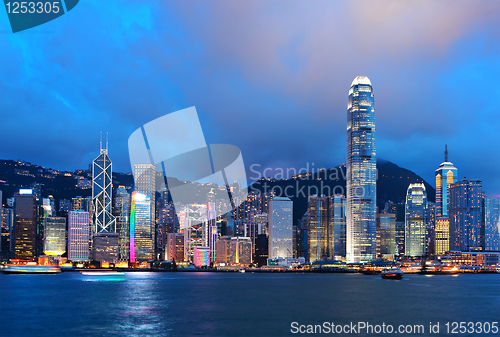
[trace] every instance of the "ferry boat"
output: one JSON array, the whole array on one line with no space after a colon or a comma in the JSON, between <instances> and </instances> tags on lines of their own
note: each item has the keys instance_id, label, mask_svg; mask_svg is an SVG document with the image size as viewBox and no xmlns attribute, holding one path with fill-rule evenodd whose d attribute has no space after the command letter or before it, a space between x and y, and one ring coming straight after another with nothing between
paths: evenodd
<instances>
[{"instance_id":1,"label":"ferry boat","mask_svg":"<svg viewBox=\"0 0 500 337\"><path fill-rule=\"evenodd\" d=\"M382 270L381 275L382 278L385 279L402 279L404 274L402 270L398 268L390 268Z\"/></svg>"},{"instance_id":2,"label":"ferry boat","mask_svg":"<svg viewBox=\"0 0 500 337\"><path fill-rule=\"evenodd\" d=\"M0 271L6 274L57 274L61 272L61 269L57 266L50 266L30 265L8 265L4 268L0 269Z\"/></svg>"}]
</instances>

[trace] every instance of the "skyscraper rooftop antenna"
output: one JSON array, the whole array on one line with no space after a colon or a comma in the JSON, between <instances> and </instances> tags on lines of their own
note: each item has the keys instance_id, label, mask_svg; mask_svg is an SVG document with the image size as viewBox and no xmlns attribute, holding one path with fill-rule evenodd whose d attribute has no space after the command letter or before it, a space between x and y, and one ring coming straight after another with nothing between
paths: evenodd
<instances>
[{"instance_id":1,"label":"skyscraper rooftop antenna","mask_svg":"<svg viewBox=\"0 0 500 337\"><path fill-rule=\"evenodd\" d=\"M102 154L102 130L100 133L100 151Z\"/></svg>"},{"instance_id":2,"label":"skyscraper rooftop antenna","mask_svg":"<svg viewBox=\"0 0 500 337\"><path fill-rule=\"evenodd\" d=\"M106 153L108 150L108 136L109 132L107 132L106 135Z\"/></svg>"},{"instance_id":3,"label":"skyscraper rooftop antenna","mask_svg":"<svg viewBox=\"0 0 500 337\"><path fill-rule=\"evenodd\" d=\"M445 158L445 162L448 162L448 155L447 144L445 144L445 153L444 151Z\"/></svg>"}]
</instances>

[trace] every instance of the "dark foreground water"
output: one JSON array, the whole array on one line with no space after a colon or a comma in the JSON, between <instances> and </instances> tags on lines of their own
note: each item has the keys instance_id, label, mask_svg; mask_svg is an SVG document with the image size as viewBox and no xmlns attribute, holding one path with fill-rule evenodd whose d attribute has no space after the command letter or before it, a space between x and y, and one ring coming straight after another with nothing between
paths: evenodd
<instances>
[{"instance_id":1,"label":"dark foreground water","mask_svg":"<svg viewBox=\"0 0 500 337\"><path fill-rule=\"evenodd\" d=\"M379 277L354 274L269 274L235 273L129 273L118 279L86 276L75 273L63 273L59 275L0 275L0 336L105 336L109 335L138 336L291 336L292 321L301 325L330 323L346 325L351 323L366 322L373 325L392 324L396 330L399 325L424 325L426 333L406 335L437 335L429 333L429 323L440 323L440 335L446 335L445 322L500 322L500 275L423 276L419 275L408 275L401 281L383 280ZM453 334L463 336L477 336L477 330L473 333Z\"/></svg>"}]
</instances>

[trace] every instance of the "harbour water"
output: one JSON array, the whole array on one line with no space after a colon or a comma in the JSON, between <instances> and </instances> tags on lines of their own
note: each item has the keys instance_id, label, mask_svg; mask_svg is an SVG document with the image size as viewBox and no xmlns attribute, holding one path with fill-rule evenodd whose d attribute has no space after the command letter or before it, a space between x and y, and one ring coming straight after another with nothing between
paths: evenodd
<instances>
[{"instance_id":1,"label":"harbour water","mask_svg":"<svg viewBox=\"0 0 500 337\"><path fill-rule=\"evenodd\" d=\"M437 335L430 332L429 324L440 323L440 335L446 335L445 323L450 322L500 322L500 274L469 274L428 276L407 274L403 280L384 280L378 275L347 274L223 273L142 273L136 272L118 276L89 276L68 272L57 275L0 275L0 336L195 336L292 336L292 321L304 326L322 324L326 322L343 325L361 322L372 324L413 325L422 324L426 330L418 336ZM475 336L477 333L464 333L459 336Z\"/></svg>"}]
</instances>

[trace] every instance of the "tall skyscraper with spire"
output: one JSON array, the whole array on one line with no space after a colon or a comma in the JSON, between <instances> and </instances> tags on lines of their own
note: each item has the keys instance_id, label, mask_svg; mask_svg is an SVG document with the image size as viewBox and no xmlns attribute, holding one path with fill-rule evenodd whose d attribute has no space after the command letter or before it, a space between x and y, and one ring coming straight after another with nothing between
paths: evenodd
<instances>
[{"instance_id":1,"label":"tall skyscraper with spire","mask_svg":"<svg viewBox=\"0 0 500 337\"><path fill-rule=\"evenodd\" d=\"M449 201L449 189L451 185L457 182L457 168L454 167L452 163L448 161L448 154L447 145L445 145L445 161L440 164L439 168L435 171L436 191L436 217L448 217Z\"/></svg>"},{"instance_id":2,"label":"tall skyscraper with spire","mask_svg":"<svg viewBox=\"0 0 500 337\"><path fill-rule=\"evenodd\" d=\"M100 148L100 153L98 157L93 160L92 167L92 197L93 219L93 225L92 230L93 234L104 233L116 233L116 228L115 218L112 214L112 163L108 155L108 143L106 138L106 147L103 149L102 142L102 137L101 135Z\"/></svg>"},{"instance_id":3,"label":"tall skyscraper with spire","mask_svg":"<svg viewBox=\"0 0 500 337\"><path fill-rule=\"evenodd\" d=\"M352 81L349 93L347 112L348 117L347 124L347 204L346 249L347 261L351 263L367 262L375 258L376 254L376 140L374 97L371 83L368 77L358 76Z\"/></svg>"}]
</instances>

